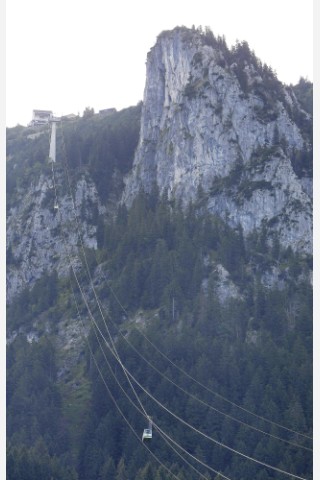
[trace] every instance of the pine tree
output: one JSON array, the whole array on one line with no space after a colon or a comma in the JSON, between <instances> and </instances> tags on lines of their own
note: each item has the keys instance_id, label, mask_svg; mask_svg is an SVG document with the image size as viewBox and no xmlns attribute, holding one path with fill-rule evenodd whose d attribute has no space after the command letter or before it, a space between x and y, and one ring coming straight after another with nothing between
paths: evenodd
<instances>
[{"instance_id":1,"label":"pine tree","mask_svg":"<svg viewBox=\"0 0 320 480\"><path fill-rule=\"evenodd\" d=\"M115 480L128 480L127 478L125 461L123 457L122 457L119 462L117 468Z\"/></svg>"},{"instance_id":2,"label":"pine tree","mask_svg":"<svg viewBox=\"0 0 320 480\"><path fill-rule=\"evenodd\" d=\"M109 456L104 463L101 468L99 475L98 480L115 480L116 472L115 464L114 463L113 459Z\"/></svg>"}]
</instances>

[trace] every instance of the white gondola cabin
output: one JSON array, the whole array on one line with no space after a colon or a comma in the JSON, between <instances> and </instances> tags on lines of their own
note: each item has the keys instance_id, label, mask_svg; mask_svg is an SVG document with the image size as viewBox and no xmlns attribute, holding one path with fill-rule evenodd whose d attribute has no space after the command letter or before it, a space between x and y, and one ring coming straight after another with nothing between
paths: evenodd
<instances>
[{"instance_id":1,"label":"white gondola cabin","mask_svg":"<svg viewBox=\"0 0 320 480\"><path fill-rule=\"evenodd\" d=\"M146 439L152 439L152 421L150 417L149 418L149 427L143 430L142 439L143 442Z\"/></svg>"}]
</instances>

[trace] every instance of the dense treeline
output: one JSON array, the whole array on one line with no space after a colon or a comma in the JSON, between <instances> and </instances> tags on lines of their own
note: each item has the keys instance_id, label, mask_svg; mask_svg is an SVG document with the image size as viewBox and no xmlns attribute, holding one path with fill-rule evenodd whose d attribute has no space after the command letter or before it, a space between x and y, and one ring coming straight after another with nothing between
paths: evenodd
<instances>
[{"instance_id":1,"label":"dense treeline","mask_svg":"<svg viewBox=\"0 0 320 480\"><path fill-rule=\"evenodd\" d=\"M209 403L215 408L244 422L252 423L250 416L195 385L159 355L141 335L127 323L123 324L124 310L130 314L140 309L149 310L152 321L146 327L148 337L172 360L208 387L257 414L311 435L312 424L311 357L312 333L312 302L311 289L307 282L293 280L309 268L306 260L295 257L290 250L284 251L278 246L268 247L261 233L245 242L240 231L232 231L218 219L207 216L198 217L191 207L186 215L166 200L156 202L154 196L140 195L128 213L122 209L113 225L106 227L100 246L116 299L105 285L101 292L107 295L111 305L109 328L119 336L117 323L127 330L132 349L122 334L117 344L120 356L136 379L165 406L190 423L234 449L283 469L311 476L311 452L301 450L247 428L200 405L156 372L141 357L139 353L181 387ZM91 374L97 389L93 393L93 416L88 425L90 440L81 453L80 478L96 477L107 460L107 451L117 463L124 459L129 479L144 464L145 455L105 392L105 386L91 363ZM148 411L177 442L187 446L188 451L216 469L231 477L268 479L282 477L233 455L189 431L184 425L173 419L137 387ZM107 384L113 386L118 405L140 433L145 422L118 388L117 380L130 397L134 399L127 382L108 350L103 354L99 343L93 334L92 341L100 365L104 365ZM210 262L223 264L242 293L241 298L234 298L221 304L214 289L219 281ZM283 274L288 276L284 290L264 288L260 276L276 263L283 266ZM177 460L157 434L152 443L152 448L169 466ZM254 418L253 425L295 443L296 434L286 434ZM93 444L99 446L100 456L91 466ZM205 278L208 286L206 293L202 286ZM250 335L256 335L256 341L249 341ZM277 261L273 256L277 248Z\"/></svg>"},{"instance_id":2,"label":"dense treeline","mask_svg":"<svg viewBox=\"0 0 320 480\"><path fill-rule=\"evenodd\" d=\"M102 115L86 116L74 124L66 124L62 130L62 149L61 156L67 161L72 177L82 171L89 171L95 183L102 201L106 201L108 195L117 188L122 189L122 177L129 171L132 166L134 152L138 142L139 137L141 110L141 103L135 107L131 107L106 117ZM116 180L118 175L120 180Z\"/></svg>"},{"instance_id":3,"label":"dense treeline","mask_svg":"<svg viewBox=\"0 0 320 480\"><path fill-rule=\"evenodd\" d=\"M311 260L294 255L290 249L284 250L275 242L269 246L263 231L244 240L241 229L232 230L219 219L206 214L199 215L193 206L186 213L165 198L159 199L156 191L151 195L139 195L130 210L121 207L112 224L100 224L98 253L87 256L93 274L98 263L107 280L97 286L99 297L109 308L107 324L115 339L120 357L135 379L164 406L195 427L231 448L287 471L311 478L311 453L249 428L239 422L249 423L266 432L310 448L309 442L254 417L222 399L221 395L257 414L296 431L312 435L312 290L305 278ZM8 437L11 443L9 451L10 462L18 468L21 462L26 462L30 469L41 468L41 457L36 457L37 445L42 442L47 446L47 468L59 478L65 478L67 465L80 480L99 479L117 480L124 478L171 478L167 471L152 458L139 442L146 421L120 389L119 383L134 404L138 404L125 376L103 341L91 330L90 343L94 358L87 349L86 375L91 382L91 398L83 432L78 440L76 458L71 453L68 440L75 425L67 420L57 379L54 342L44 339L30 344L19 336L10 346L8 352ZM204 463L232 478L266 480L283 476L244 459L200 436L172 417L148 396L139 386L135 385L142 403L157 425ZM46 294L45 282L40 281L28 295L23 295L12 311L42 313L48 311L51 318L62 314L61 283L54 274L46 279L54 285L52 296ZM184 480L200 477L174 453L156 430L150 448L166 467ZM145 312L144 332L153 343L184 371L221 396L215 395L192 381L165 359L134 327L130 319L138 311ZM239 295L221 300L218 295L220 280L216 267L220 263L230 274L230 279L238 289ZM276 265L281 271L283 289L264 287L262 277ZM91 306L107 340L108 334L96 308ZM207 470L191 459L191 464L203 474ZM118 409L124 413L133 430L125 422ZM212 406L214 410L198 402L195 397ZM168 377L162 377L151 365ZM63 282L64 294L69 287ZM217 476L209 471L209 479ZM102 381L95 360L103 376Z\"/></svg>"},{"instance_id":4,"label":"dense treeline","mask_svg":"<svg viewBox=\"0 0 320 480\"><path fill-rule=\"evenodd\" d=\"M55 347L49 339L45 337L40 338L38 342L29 343L24 336L19 335L16 340L9 345L7 352L7 434L8 440L7 479L14 480L22 480L38 478L49 480L53 477L62 480L76 478L76 472L67 466L70 462L69 445L69 435L67 425L67 420L64 415L61 393L57 384L57 371Z\"/></svg>"},{"instance_id":5,"label":"dense treeline","mask_svg":"<svg viewBox=\"0 0 320 480\"><path fill-rule=\"evenodd\" d=\"M295 93L295 94L305 111L312 115L313 113L313 83L308 80L301 77L297 85L296 85L292 87Z\"/></svg>"}]
</instances>

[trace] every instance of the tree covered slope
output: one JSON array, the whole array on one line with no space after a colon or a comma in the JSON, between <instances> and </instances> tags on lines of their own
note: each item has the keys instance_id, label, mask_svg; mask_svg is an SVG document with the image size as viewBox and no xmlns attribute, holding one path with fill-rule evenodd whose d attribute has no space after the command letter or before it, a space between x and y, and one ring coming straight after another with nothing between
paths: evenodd
<instances>
[{"instance_id":1,"label":"tree covered slope","mask_svg":"<svg viewBox=\"0 0 320 480\"><path fill-rule=\"evenodd\" d=\"M310 83L302 79L297 86L285 87L257 60L245 43L229 51L222 39L216 39L210 31L180 29L162 33L149 56L144 103L106 116L88 111L80 118L59 123L57 130L57 163L48 163L49 133L48 127L18 127L7 130L7 480L104 480L229 479L233 480L312 479L312 288L311 205L312 153ZM241 132L240 113L251 115L255 133L245 146L245 132ZM152 417L153 440L141 442L143 431ZM227 115L230 91L236 97L233 115ZM223 90L227 94L219 112L214 102Z\"/></svg>"}]
</instances>

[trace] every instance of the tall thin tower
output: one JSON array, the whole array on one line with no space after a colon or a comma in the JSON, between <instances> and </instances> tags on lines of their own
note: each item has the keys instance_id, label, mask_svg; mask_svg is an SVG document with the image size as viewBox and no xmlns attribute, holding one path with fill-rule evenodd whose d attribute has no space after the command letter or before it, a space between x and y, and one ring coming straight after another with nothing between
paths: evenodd
<instances>
[{"instance_id":1,"label":"tall thin tower","mask_svg":"<svg viewBox=\"0 0 320 480\"><path fill-rule=\"evenodd\" d=\"M56 123L60 121L60 118L52 116L50 120L51 126L51 136L49 154L49 161L54 162L56 162Z\"/></svg>"}]
</instances>

